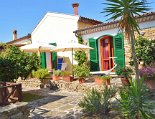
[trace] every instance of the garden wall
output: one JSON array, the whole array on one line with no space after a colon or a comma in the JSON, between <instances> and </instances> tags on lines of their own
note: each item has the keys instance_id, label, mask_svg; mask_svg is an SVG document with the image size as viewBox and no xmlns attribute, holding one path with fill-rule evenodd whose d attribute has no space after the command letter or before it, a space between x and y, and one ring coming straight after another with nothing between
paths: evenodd
<instances>
[{"instance_id":1,"label":"garden wall","mask_svg":"<svg viewBox=\"0 0 155 119\"><path fill-rule=\"evenodd\" d=\"M41 82L39 79L33 78L33 79L19 80L17 80L17 83L22 83L22 87L38 87L39 89Z\"/></svg>"},{"instance_id":2,"label":"garden wall","mask_svg":"<svg viewBox=\"0 0 155 119\"><path fill-rule=\"evenodd\" d=\"M28 103L24 102L16 102L18 103L8 105L4 107L0 107L0 119L28 119L28 117L30 113L29 109L28 108Z\"/></svg>"},{"instance_id":3,"label":"garden wall","mask_svg":"<svg viewBox=\"0 0 155 119\"><path fill-rule=\"evenodd\" d=\"M66 82L62 80L57 81L51 80L50 83L50 89L55 90L55 89L66 90L72 92L74 91L79 92L85 92L90 90L93 89L93 88L98 90L99 91L103 91L105 87L104 85L97 85L93 82L88 82L88 81L84 83L80 84L77 79L77 81L70 82ZM121 87L122 83L121 85L121 81L120 84L118 81L120 79L115 78L114 80L116 81L112 81L111 82L112 85L117 84L115 83L117 80L118 83L116 86L118 87Z\"/></svg>"}]
</instances>

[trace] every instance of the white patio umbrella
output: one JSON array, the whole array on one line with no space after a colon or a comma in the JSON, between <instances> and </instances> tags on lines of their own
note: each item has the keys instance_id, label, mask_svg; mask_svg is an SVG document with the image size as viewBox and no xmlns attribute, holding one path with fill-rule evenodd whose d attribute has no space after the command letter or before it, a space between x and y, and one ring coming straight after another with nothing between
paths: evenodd
<instances>
[{"instance_id":1,"label":"white patio umbrella","mask_svg":"<svg viewBox=\"0 0 155 119\"><path fill-rule=\"evenodd\" d=\"M52 50L56 52L60 52L71 51L72 53L72 68L73 66L73 51L86 51L92 49L94 49L88 46L77 43L64 43L62 44L59 46L59 45L55 48Z\"/></svg>"},{"instance_id":2,"label":"white patio umbrella","mask_svg":"<svg viewBox=\"0 0 155 119\"><path fill-rule=\"evenodd\" d=\"M40 55L40 52L48 52L52 51L55 47L55 46L45 43L34 43L30 44L20 47L21 50L29 52L38 52L38 55Z\"/></svg>"}]
</instances>

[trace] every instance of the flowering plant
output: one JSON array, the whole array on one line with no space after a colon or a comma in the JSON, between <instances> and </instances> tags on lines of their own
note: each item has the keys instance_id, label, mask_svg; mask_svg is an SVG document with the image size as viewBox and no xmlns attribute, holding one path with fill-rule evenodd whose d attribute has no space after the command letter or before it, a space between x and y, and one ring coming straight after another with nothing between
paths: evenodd
<instances>
[{"instance_id":1,"label":"flowering plant","mask_svg":"<svg viewBox=\"0 0 155 119\"><path fill-rule=\"evenodd\" d=\"M140 70L140 76L145 78L146 79L155 79L155 67L145 67L141 69Z\"/></svg>"}]
</instances>

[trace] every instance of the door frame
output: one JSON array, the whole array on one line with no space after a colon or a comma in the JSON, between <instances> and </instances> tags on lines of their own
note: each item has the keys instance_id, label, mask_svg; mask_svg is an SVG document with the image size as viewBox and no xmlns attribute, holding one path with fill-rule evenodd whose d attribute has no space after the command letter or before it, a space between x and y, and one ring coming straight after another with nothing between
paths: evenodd
<instances>
[{"instance_id":1,"label":"door frame","mask_svg":"<svg viewBox=\"0 0 155 119\"><path fill-rule=\"evenodd\" d=\"M101 47L101 42L103 42L103 40L102 39L106 36L111 37L111 42L113 42L113 37L114 37L113 35L110 34L106 34L99 37L99 38L96 39L98 40L98 46L99 46L98 54L99 54L99 65L100 65L100 69L101 71L104 71L104 64L103 64L103 60L102 60L103 59L103 56L101 51L103 51L103 48ZM114 57L114 46L113 46L113 48L112 48L112 57ZM109 67L113 67L114 64L112 63L112 66ZM108 44L108 47L111 47L109 46L110 44ZM114 60L113 58L111 61L113 62L112 60ZM113 43L112 45L114 45ZM109 61L110 62L110 61ZM111 64L111 63L110 63Z\"/></svg>"}]
</instances>

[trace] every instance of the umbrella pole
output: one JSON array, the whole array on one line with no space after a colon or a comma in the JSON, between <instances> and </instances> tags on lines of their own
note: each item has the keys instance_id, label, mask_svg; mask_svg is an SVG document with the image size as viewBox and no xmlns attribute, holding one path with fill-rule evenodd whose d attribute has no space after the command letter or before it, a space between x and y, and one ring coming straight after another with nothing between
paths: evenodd
<instances>
[{"instance_id":1,"label":"umbrella pole","mask_svg":"<svg viewBox=\"0 0 155 119\"><path fill-rule=\"evenodd\" d=\"M73 47L72 50L72 75L74 78L73 66Z\"/></svg>"}]
</instances>

